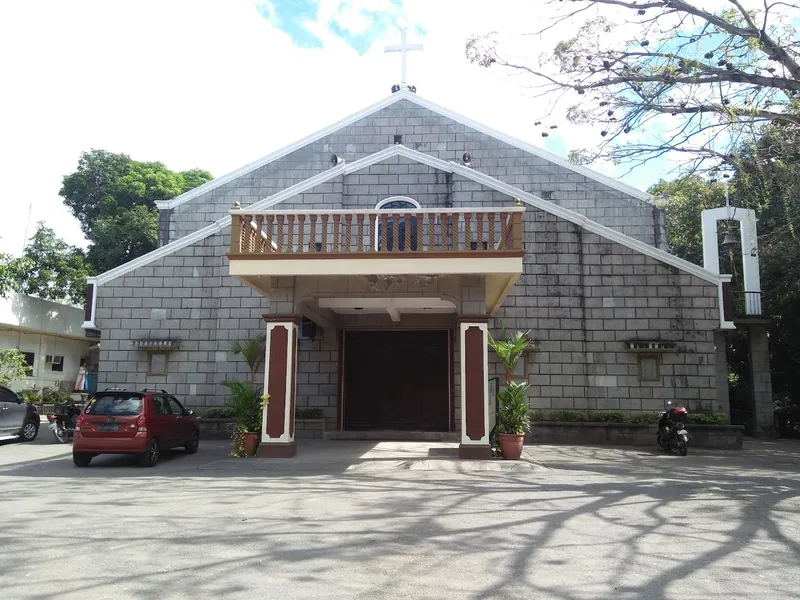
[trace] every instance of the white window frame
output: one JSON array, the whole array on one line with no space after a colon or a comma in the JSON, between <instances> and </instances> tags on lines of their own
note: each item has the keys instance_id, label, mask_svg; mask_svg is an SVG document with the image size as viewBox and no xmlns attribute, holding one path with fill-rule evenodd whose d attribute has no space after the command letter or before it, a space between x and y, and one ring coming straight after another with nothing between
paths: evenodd
<instances>
[{"instance_id":1,"label":"white window frame","mask_svg":"<svg viewBox=\"0 0 800 600\"><path fill-rule=\"evenodd\" d=\"M418 201L412 198L405 196L390 196L378 202L375 207L376 210L384 210L383 207L388 204L394 202L406 202L413 205L413 208L409 206L408 210L412 210L415 208L421 210L422 208ZM379 238L378 234L380 223L380 217L377 217L375 224L375 228L373 232L374 248L377 252L379 249ZM395 239L395 247L399 247L399 243Z\"/></svg>"}]
</instances>

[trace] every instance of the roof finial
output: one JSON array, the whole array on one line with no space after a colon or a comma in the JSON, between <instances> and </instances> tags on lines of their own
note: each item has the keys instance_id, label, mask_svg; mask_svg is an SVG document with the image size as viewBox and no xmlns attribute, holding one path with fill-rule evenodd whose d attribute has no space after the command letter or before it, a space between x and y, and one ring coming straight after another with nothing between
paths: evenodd
<instances>
[{"instance_id":1,"label":"roof finial","mask_svg":"<svg viewBox=\"0 0 800 600\"><path fill-rule=\"evenodd\" d=\"M398 89L410 89L415 92L416 88L407 84L407 53L410 51L419 51L423 50L423 44L407 44L407 33L408 27L404 26L400 28L401 36L401 40L399 45L389 45L385 47L385 53L399 52L401 55L401 83ZM393 92L398 91L396 86L392 87Z\"/></svg>"}]
</instances>

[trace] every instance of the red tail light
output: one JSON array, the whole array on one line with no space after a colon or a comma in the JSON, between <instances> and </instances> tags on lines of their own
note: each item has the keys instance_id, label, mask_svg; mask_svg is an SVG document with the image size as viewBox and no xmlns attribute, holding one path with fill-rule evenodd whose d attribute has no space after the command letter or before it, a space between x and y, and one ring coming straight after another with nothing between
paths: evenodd
<instances>
[{"instance_id":1,"label":"red tail light","mask_svg":"<svg viewBox=\"0 0 800 600\"><path fill-rule=\"evenodd\" d=\"M147 424L145 414L144 416L143 414L138 417L137 421L138 431L141 432L147 432Z\"/></svg>"},{"instance_id":2,"label":"red tail light","mask_svg":"<svg viewBox=\"0 0 800 600\"><path fill-rule=\"evenodd\" d=\"M80 415L79 415L75 425L74 427L74 431L75 433L79 433L81 429L81 427L84 421L84 415L82 414Z\"/></svg>"}]
</instances>

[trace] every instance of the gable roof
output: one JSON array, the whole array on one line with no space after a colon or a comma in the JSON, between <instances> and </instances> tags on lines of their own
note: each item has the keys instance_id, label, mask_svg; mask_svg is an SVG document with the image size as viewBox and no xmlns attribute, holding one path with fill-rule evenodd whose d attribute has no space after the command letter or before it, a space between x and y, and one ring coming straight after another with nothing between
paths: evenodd
<instances>
[{"instance_id":1,"label":"gable roof","mask_svg":"<svg viewBox=\"0 0 800 600\"><path fill-rule=\"evenodd\" d=\"M244 213L268 209L283 201L343 175L356 172L393 157L401 156L442 171L457 174L489 188L519 199L524 203L568 221L611 242L615 242L712 283L719 284L719 276L701 267L589 219L585 216L571 210L561 207L528 192L458 163L445 161L401 145L394 145L351 163L343 163L331 168L242 209ZM89 283L100 285L220 232L231 225L231 216L227 215L205 227L127 263L89 279Z\"/></svg>"},{"instance_id":2,"label":"gable roof","mask_svg":"<svg viewBox=\"0 0 800 600\"><path fill-rule=\"evenodd\" d=\"M172 199L156 202L158 209L171 209L247 174L358 121L401 100L406 100L463 125L567 169L645 202L652 202L652 196L643 191L585 167L571 163L566 159L532 144L525 142L438 105L404 89L384 99L291 144L227 174L223 175Z\"/></svg>"}]
</instances>

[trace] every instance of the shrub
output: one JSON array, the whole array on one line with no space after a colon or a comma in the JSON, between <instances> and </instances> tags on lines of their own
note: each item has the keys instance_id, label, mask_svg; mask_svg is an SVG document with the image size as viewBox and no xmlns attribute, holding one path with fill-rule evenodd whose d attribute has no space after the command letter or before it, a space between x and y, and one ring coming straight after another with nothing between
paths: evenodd
<instances>
[{"instance_id":1,"label":"shrub","mask_svg":"<svg viewBox=\"0 0 800 600\"><path fill-rule=\"evenodd\" d=\"M43 402L43 398L39 392L36 388L29 388L31 389L20 390L19 394L25 402L30 403L39 403Z\"/></svg>"},{"instance_id":2,"label":"shrub","mask_svg":"<svg viewBox=\"0 0 800 600\"><path fill-rule=\"evenodd\" d=\"M636 424L657 424L660 417L659 413L653 412L637 412L639 413L634 413L629 417L629 422Z\"/></svg>"},{"instance_id":3,"label":"shrub","mask_svg":"<svg viewBox=\"0 0 800 600\"><path fill-rule=\"evenodd\" d=\"M208 418L223 419L232 419L234 415L230 408L226 407L211 407L206 409L204 417Z\"/></svg>"},{"instance_id":4,"label":"shrub","mask_svg":"<svg viewBox=\"0 0 800 600\"><path fill-rule=\"evenodd\" d=\"M529 417L531 421L542 421L544 416L542 412L540 411L532 411L529 413Z\"/></svg>"},{"instance_id":5,"label":"shrub","mask_svg":"<svg viewBox=\"0 0 800 600\"><path fill-rule=\"evenodd\" d=\"M295 410L295 419L319 419L324 418L324 412L322 408L306 407L297 407Z\"/></svg>"},{"instance_id":6,"label":"shrub","mask_svg":"<svg viewBox=\"0 0 800 600\"><path fill-rule=\"evenodd\" d=\"M251 386L249 382L235 381L225 381L220 384L231 390L225 402L225 408L230 410L236 422L236 426L238 430L249 432L257 432L261 430L263 401L262 388Z\"/></svg>"},{"instance_id":7,"label":"shrub","mask_svg":"<svg viewBox=\"0 0 800 600\"><path fill-rule=\"evenodd\" d=\"M561 410L559 411L554 411L550 413L550 419L554 421L571 422L580 422L587 421L588 417L586 412Z\"/></svg>"},{"instance_id":8,"label":"shrub","mask_svg":"<svg viewBox=\"0 0 800 600\"><path fill-rule=\"evenodd\" d=\"M714 412L708 413L692 413L688 414L686 421L691 424L712 425L723 425L727 423L727 417L724 413Z\"/></svg>"},{"instance_id":9,"label":"shrub","mask_svg":"<svg viewBox=\"0 0 800 600\"><path fill-rule=\"evenodd\" d=\"M624 423L626 420L625 416L621 411L611 410L597 410L588 412L588 420L592 422Z\"/></svg>"}]
</instances>

